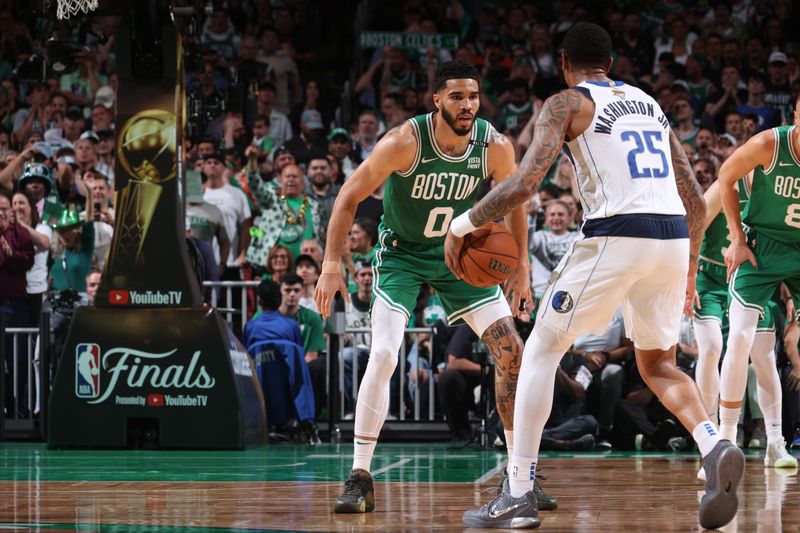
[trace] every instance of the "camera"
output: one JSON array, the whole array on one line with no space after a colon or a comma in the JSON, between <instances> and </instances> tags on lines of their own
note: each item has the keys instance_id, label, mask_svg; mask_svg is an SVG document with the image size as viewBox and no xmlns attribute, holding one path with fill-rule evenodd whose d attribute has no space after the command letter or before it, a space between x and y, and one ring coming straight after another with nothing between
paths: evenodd
<instances>
[{"instance_id":1,"label":"camera","mask_svg":"<svg viewBox=\"0 0 800 533\"><path fill-rule=\"evenodd\" d=\"M55 291L48 294L47 298L53 310L54 311L66 315L71 315L74 311L74 309L80 305L82 301L82 297L76 289L72 288L68 288L60 291Z\"/></svg>"}]
</instances>

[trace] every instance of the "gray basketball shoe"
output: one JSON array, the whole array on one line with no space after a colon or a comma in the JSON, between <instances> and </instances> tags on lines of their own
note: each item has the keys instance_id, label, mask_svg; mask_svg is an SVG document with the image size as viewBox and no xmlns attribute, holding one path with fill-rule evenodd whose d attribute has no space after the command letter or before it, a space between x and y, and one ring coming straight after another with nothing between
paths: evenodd
<instances>
[{"instance_id":1,"label":"gray basketball shoe","mask_svg":"<svg viewBox=\"0 0 800 533\"><path fill-rule=\"evenodd\" d=\"M539 527L541 521L538 516L536 496L531 490L518 499L511 496L508 481L505 480L502 492L494 499L479 509L466 511L463 516L463 523L470 527L478 528L525 529L531 529Z\"/></svg>"},{"instance_id":2,"label":"gray basketball shoe","mask_svg":"<svg viewBox=\"0 0 800 533\"><path fill-rule=\"evenodd\" d=\"M745 458L741 450L728 440L721 440L703 460L703 468L706 474L705 493L700 503L699 510L699 521L701 526L707 529L716 529L725 525L733 519L738 509L737 487L743 475L745 466Z\"/></svg>"}]
</instances>

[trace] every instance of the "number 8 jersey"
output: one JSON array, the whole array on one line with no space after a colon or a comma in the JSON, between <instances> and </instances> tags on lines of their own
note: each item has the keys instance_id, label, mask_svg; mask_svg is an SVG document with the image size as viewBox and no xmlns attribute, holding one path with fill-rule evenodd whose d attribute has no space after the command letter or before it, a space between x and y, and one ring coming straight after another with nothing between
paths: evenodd
<instances>
[{"instance_id":1,"label":"number 8 jersey","mask_svg":"<svg viewBox=\"0 0 800 533\"><path fill-rule=\"evenodd\" d=\"M585 81L572 88L581 92L595 103L595 113L592 121L583 133L567 143L568 154L575 168L585 220L600 219L627 214L686 215L676 186L672 163L669 136L669 123L657 102L638 88L616 81Z\"/></svg>"},{"instance_id":2,"label":"number 8 jersey","mask_svg":"<svg viewBox=\"0 0 800 533\"><path fill-rule=\"evenodd\" d=\"M383 201L384 210L383 223L403 240L417 243L438 244L444 242L451 220L474 205L480 185L488 178L487 156L488 141L491 125L483 119L475 118L470 135L470 145L461 157L449 157L436 143L433 131L433 113L417 116L409 120L418 142L414 162L406 173L393 172L387 180Z\"/></svg>"},{"instance_id":3,"label":"number 8 jersey","mask_svg":"<svg viewBox=\"0 0 800 533\"><path fill-rule=\"evenodd\" d=\"M775 136L775 147L771 163L768 168L757 166L754 170L750 199L743 211L743 222L757 231L775 240L791 244L800 243L800 169L800 155L794 152L791 140L792 131L796 126L784 126L771 129Z\"/></svg>"}]
</instances>

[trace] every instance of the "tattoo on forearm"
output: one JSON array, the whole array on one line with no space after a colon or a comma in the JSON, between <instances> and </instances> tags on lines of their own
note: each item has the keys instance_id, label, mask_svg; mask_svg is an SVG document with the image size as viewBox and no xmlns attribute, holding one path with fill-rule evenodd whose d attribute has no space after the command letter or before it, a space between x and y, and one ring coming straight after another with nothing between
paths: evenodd
<instances>
[{"instance_id":1,"label":"tattoo on forearm","mask_svg":"<svg viewBox=\"0 0 800 533\"><path fill-rule=\"evenodd\" d=\"M495 220L522 204L533 195L561 149L571 116L579 110L584 97L575 90L565 90L550 97L544 104L537 119L531 144L522 160L516 173L509 179L499 184L471 209L470 220L476 227Z\"/></svg>"},{"instance_id":2,"label":"tattoo on forearm","mask_svg":"<svg viewBox=\"0 0 800 533\"><path fill-rule=\"evenodd\" d=\"M513 320L511 316L500 319L490 326L482 335L482 339L492 354L495 362L495 393L497 410L506 429L513 429L514 407L516 388L524 345L515 329Z\"/></svg>"},{"instance_id":3,"label":"tattoo on forearm","mask_svg":"<svg viewBox=\"0 0 800 533\"><path fill-rule=\"evenodd\" d=\"M703 237L706 212L706 205L702 189L694 176L692 169L679 140L674 132L670 129L670 144L673 166L677 188L685 209L690 239L690 256L694 261L699 255L699 250Z\"/></svg>"}]
</instances>

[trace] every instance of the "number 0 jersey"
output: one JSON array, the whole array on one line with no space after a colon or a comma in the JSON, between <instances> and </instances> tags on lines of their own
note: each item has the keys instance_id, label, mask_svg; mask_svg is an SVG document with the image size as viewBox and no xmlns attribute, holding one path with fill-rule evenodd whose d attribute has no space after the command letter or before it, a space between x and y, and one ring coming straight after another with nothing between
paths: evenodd
<instances>
[{"instance_id":1,"label":"number 0 jersey","mask_svg":"<svg viewBox=\"0 0 800 533\"><path fill-rule=\"evenodd\" d=\"M775 240L792 244L800 244L800 154L795 153L791 139L795 126L784 126L771 129L775 136L775 147L771 164L768 168L756 166L753 176L751 198L744 210L742 218L746 225Z\"/></svg>"},{"instance_id":2,"label":"number 0 jersey","mask_svg":"<svg viewBox=\"0 0 800 533\"><path fill-rule=\"evenodd\" d=\"M629 214L686 215L675 181L669 138L669 123L657 102L638 88L616 81L585 81L572 88L580 91L595 102L595 113L592 121L583 133L565 144L576 170L578 186L584 210L584 218L589 220Z\"/></svg>"},{"instance_id":3,"label":"number 0 jersey","mask_svg":"<svg viewBox=\"0 0 800 533\"><path fill-rule=\"evenodd\" d=\"M472 207L481 185L488 177L487 154L489 134L492 126L483 119L476 118L470 134L471 141L465 153L459 157L448 156L437 146L433 131L434 113L409 118L417 139L417 147L414 163L406 173L393 172L387 180L383 200L384 212L382 222L403 240L420 243L439 244L443 243L452 219Z\"/></svg>"}]
</instances>

